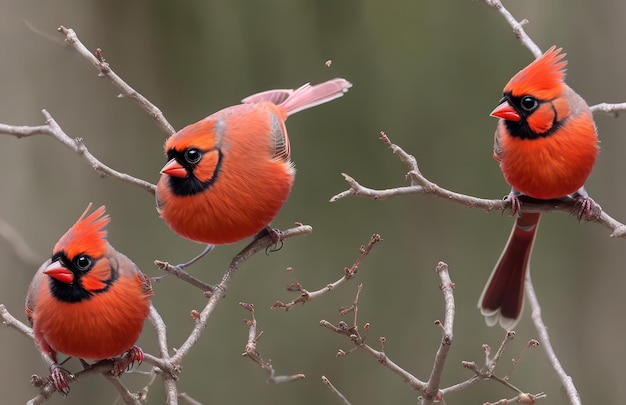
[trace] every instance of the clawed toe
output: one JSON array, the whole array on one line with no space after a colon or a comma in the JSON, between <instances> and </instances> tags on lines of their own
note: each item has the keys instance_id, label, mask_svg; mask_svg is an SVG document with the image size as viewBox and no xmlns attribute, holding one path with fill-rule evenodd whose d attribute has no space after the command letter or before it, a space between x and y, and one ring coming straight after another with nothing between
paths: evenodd
<instances>
[{"instance_id":1,"label":"clawed toe","mask_svg":"<svg viewBox=\"0 0 626 405\"><path fill-rule=\"evenodd\" d=\"M588 197L578 197L575 202L573 212L572 210L572 215L576 215L577 218L580 222L583 218L587 221L593 221L597 220L600 216L602 212L601 206L598 204L591 198L587 196Z\"/></svg>"},{"instance_id":2,"label":"clawed toe","mask_svg":"<svg viewBox=\"0 0 626 405\"><path fill-rule=\"evenodd\" d=\"M144 354L141 348L137 346L133 346L130 350L120 357L114 360L112 374L116 376L120 376L129 370L134 367L135 363L139 365L143 362L144 358Z\"/></svg>"},{"instance_id":3,"label":"clawed toe","mask_svg":"<svg viewBox=\"0 0 626 405\"><path fill-rule=\"evenodd\" d=\"M510 209L510 216L514 217L518 215L521 211L521 202L519 197L521 194L512 190L508 195L503 198L505 201L509 201L511 206Z\"/></svg>"},{"instance_id":4,"label":"clawed toe","mask_svg":"<svg viewBox=\"0 0 626 405\"><path fill-rule=\"evenodd\" d=\"M69 383L75 379L74 375L57 364L54 364L51 368L51 373L49 378L52 382L56 390L63 396L67 396L70 391Z\"/></svg>"}]
</instances>

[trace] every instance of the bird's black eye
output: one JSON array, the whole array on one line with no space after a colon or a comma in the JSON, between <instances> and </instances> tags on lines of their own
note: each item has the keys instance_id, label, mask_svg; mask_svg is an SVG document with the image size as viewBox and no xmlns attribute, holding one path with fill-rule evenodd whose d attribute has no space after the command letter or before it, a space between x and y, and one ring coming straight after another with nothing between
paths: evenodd
<instances>
[{"instance_id":1,"label":"bird's black eye","mask_svg":"<svg viewBox=\"0 0 626 405\"><path fill-rule=\"evenodd\" d=\"M539 104L538 100L536 98L529 96L525 96L520 100L520 104L522 108L526 111L530 112L536 109Z\"/></svg>"},{"instance_id":2,"label":"bird's black eye","mask_svg":"<svg viewBox=\"0 0 626 405\"><path fill-rule=\"evenodd\" d=\"M202 153L196 148L189 148L191 149L187 149L184 153L184 157L186 161L190 164L194 164L199 162L202 156Z\"/></svg>"},{"instance_id":3,"label":"bird's black eye","mask_svg":"<svg viewBox=\"0 0 626 405\"><path fill-rule=\"evenodd\" d=\"M75 258L73 262L76 268L77 269L81 271L85 271L89 269L92 263L92 259L89 256L85 255L80 255Z\"/></svg>"}]
</instances>

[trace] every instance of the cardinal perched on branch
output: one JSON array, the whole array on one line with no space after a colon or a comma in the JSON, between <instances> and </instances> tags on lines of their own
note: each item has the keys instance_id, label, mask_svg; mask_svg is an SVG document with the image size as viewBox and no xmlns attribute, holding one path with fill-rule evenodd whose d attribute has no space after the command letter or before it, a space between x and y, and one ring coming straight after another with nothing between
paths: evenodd
<instances>
[{"instance_id":1,"label":"cardinal perched on branch","mask_svg":"<svg viewBox=\"0 0 626 405\"><path fill-rule=\"evenodd\" d=\"M149 278L143 274L131 260L117 251L107 242L105 227L110 220L103 205L89 215L90 204L78 220L61 238L54 247L51 258L40 267L31 282L26 300L26 313L32 325L37 345L50 368L51 378L57 391L63 395L68 395L71 374L59 365L57 359L57 352L85 360L114 359L113 374L120 375L135 363L143 360L143 351L135 345L151 308L149 299L153 294Z\"/></svg>"},{"instance_id":2,"label":"cardinal perched on branch","mask_svg":"<svg viewBox=\"0 0 626 405\"><path fill-rule=\"evenodd\" d=\"M190 263L208 252L213 245L233 243L254 235L265 229L276 216L288 197L294 181L295 169L290 159L290 144L285 125L285 121L289 115L327 102L342 96L351 86L350 82L339 78L315 85L306 84L295 90L270 90L247 97L240 104L223 109L183 129L169 138L164 146L169 162L162 168L157 188L157 207L160 215L171 229L182 237L208 245L204 252Z\"/></svg>"},{"instance_id":3,"label":"cardinal perched on branch","mask_svg":"<svg viewBox=\"0 0 626 405\"><path fill-rule=\"evenodd\" d=\"M479 306L489 326L498 323L508 331L518 323L523 306L524 282L529 265L532 248L540 218L540 213L521 212L519 197L525 195L536 199L547 200L570 196L577 199L578 217L590 219L601 209L587 194L583 186L591 172L598 153L597 134L591 111L585 101L564 82L566 61L562 60L565 54L553 46L544 54L515 75L504 88L503 98L491 115L500 119L495 133L494 156L512 190L507 198L511 201L513 214L518 215L507 244L479 300Z\"/></svg>"}]
</instances>

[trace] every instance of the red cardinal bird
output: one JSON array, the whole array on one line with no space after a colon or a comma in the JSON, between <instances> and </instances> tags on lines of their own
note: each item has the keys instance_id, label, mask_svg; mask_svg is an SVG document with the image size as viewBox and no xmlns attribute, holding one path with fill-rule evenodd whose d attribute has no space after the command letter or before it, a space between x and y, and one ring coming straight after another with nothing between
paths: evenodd
<instances>
[{"instance_id":1,"label":"red cardinal bird","mask_svg":"<svg viewBox=\"0 0 626 405\"><path fill-rule=\"evenodd\" d=\"M520 212L519 195L524 195L541 200L556 199L568 196L576 197L580 219L584 214L589 220L599 208L588 196L583 187L594 166L598 152L597 135L591 111L585 101L564 82L566 61L562 59L566 56L553 46L544 54L515 75L504 88L503 98L491 115L500 119L495 133L494 158L500 162L500 167L507 182L513 187L507 198L511 200L513 214L519 214L506 246L490 277L479 301L479 307L489 327L499 322L504 329L512 329L519 320L523 304L524 292L524 282L540 217L539 213Z\"/></svg>"},{"instance_id":2,"label":"red cardinal bird","mask_svg":"<svg viewBox=\"0 0 626 405\"><path fill-rule=\"evenodd\" d=\"M50 368L52 380L57 391L63 395L69 393L70 373L60 367L57 361L57 352L86 360L103 360L125 355L115 360L113 374L120 375L135 363L143 360L143 351L135 345L149 312L150 304L149 298L153 295L150 281L129 258L115 250L106 240L105 227L110 220L103 205L89 216L90 204L78 220L61 238L54 247L52 257L41 266L31 282L26 300L26 313L32 325L36 342Z\"/></svg>"},{"instance_id":3,"label":"red cardinal bird","mask_svg":"<svg viewBox=\"0 0 626 405\"><path fill-rule=\"evenodd\" d=\"M270 90L247 97L242 104L226 108L182 129L166 141L165 149L169 162L162 168L156 194L158 211L169 227L182 237L211 245L233 243L254 235L265 228L273 220L288 197L294 181L295 168L290 159L290 145L285 124L287 116L340 97L352 86L348 81L338 78L313 86L306 84L295 90Z\"/></svg>"}]
</instances>

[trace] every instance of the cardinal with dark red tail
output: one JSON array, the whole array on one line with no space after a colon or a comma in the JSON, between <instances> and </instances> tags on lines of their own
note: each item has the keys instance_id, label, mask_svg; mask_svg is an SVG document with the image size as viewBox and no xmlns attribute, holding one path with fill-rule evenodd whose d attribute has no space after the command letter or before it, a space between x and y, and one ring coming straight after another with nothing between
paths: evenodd
<instances>
[{"instance_id":1,"label":"cardinal with dark red tail","mask_svg":"<svg viewBox=\"0 0 626 405\"><path fill-rule=\"evenodd\" d=\"M510 330L518 323L522 311L524 295L524 282L528 269L533 245L541 214L521 211L519 196L523 195L542 200L556 199L568 196L576 198L580 219L583 215L589 219L600 209L587 194L583 187L594 166L598 152L597 134L591 111L585 101L564 82L566 62L564 53L553 46L544 54L515 75L504 88L503 98L491 115L500 119L495 133L494 156L512 190L507 198L511 201L513 214L519 214L506 246L487 283L478 304L489 326L499 323L503 328Z\"/></svg>"},{"instance_id":2,"label":"cardinal with dark red tail","mask_svg":"<svg viewBox=\"0 0 626 405\"><path fill-rule=\"evenodd\" d=\"M57 352L85 360L114 359L113 374L120 375L135 363L143 360L143 351L134 345L142 330L145 320L149 314L150 303L149 299L153 294L149 278L143 274L131 260L114 249L106 240L105 227L110 220L103 205L89 215L90 204L78 220L55 245L51 258L42 265L31 282L26 300L26 313L32 325L36 343L50 369L52 380L57 391L63 395L68 395L71 374L59 365L57 359Z\"/></svg>"},{"instance_id":3,"label":"cardinal with dark red tail","mask_svg":"<svg viewBox=\"0 0 626 405\"><path fill-rule=\"evenodd\" d=\"M285 121L289 115L341 97L352 85L348 81L339 78L315 85L306 84L295 90L270 90L247 97L242 104L228 107L184 128L166 141L165 147L168 163L162 168L156 196L158 212L172 230L182 237L210 245L233 243L256 234L268 226L276 216L288 197L294 181L295 170L290 158L290 144L285 125Z\"/></svg>"}]
</instances>

